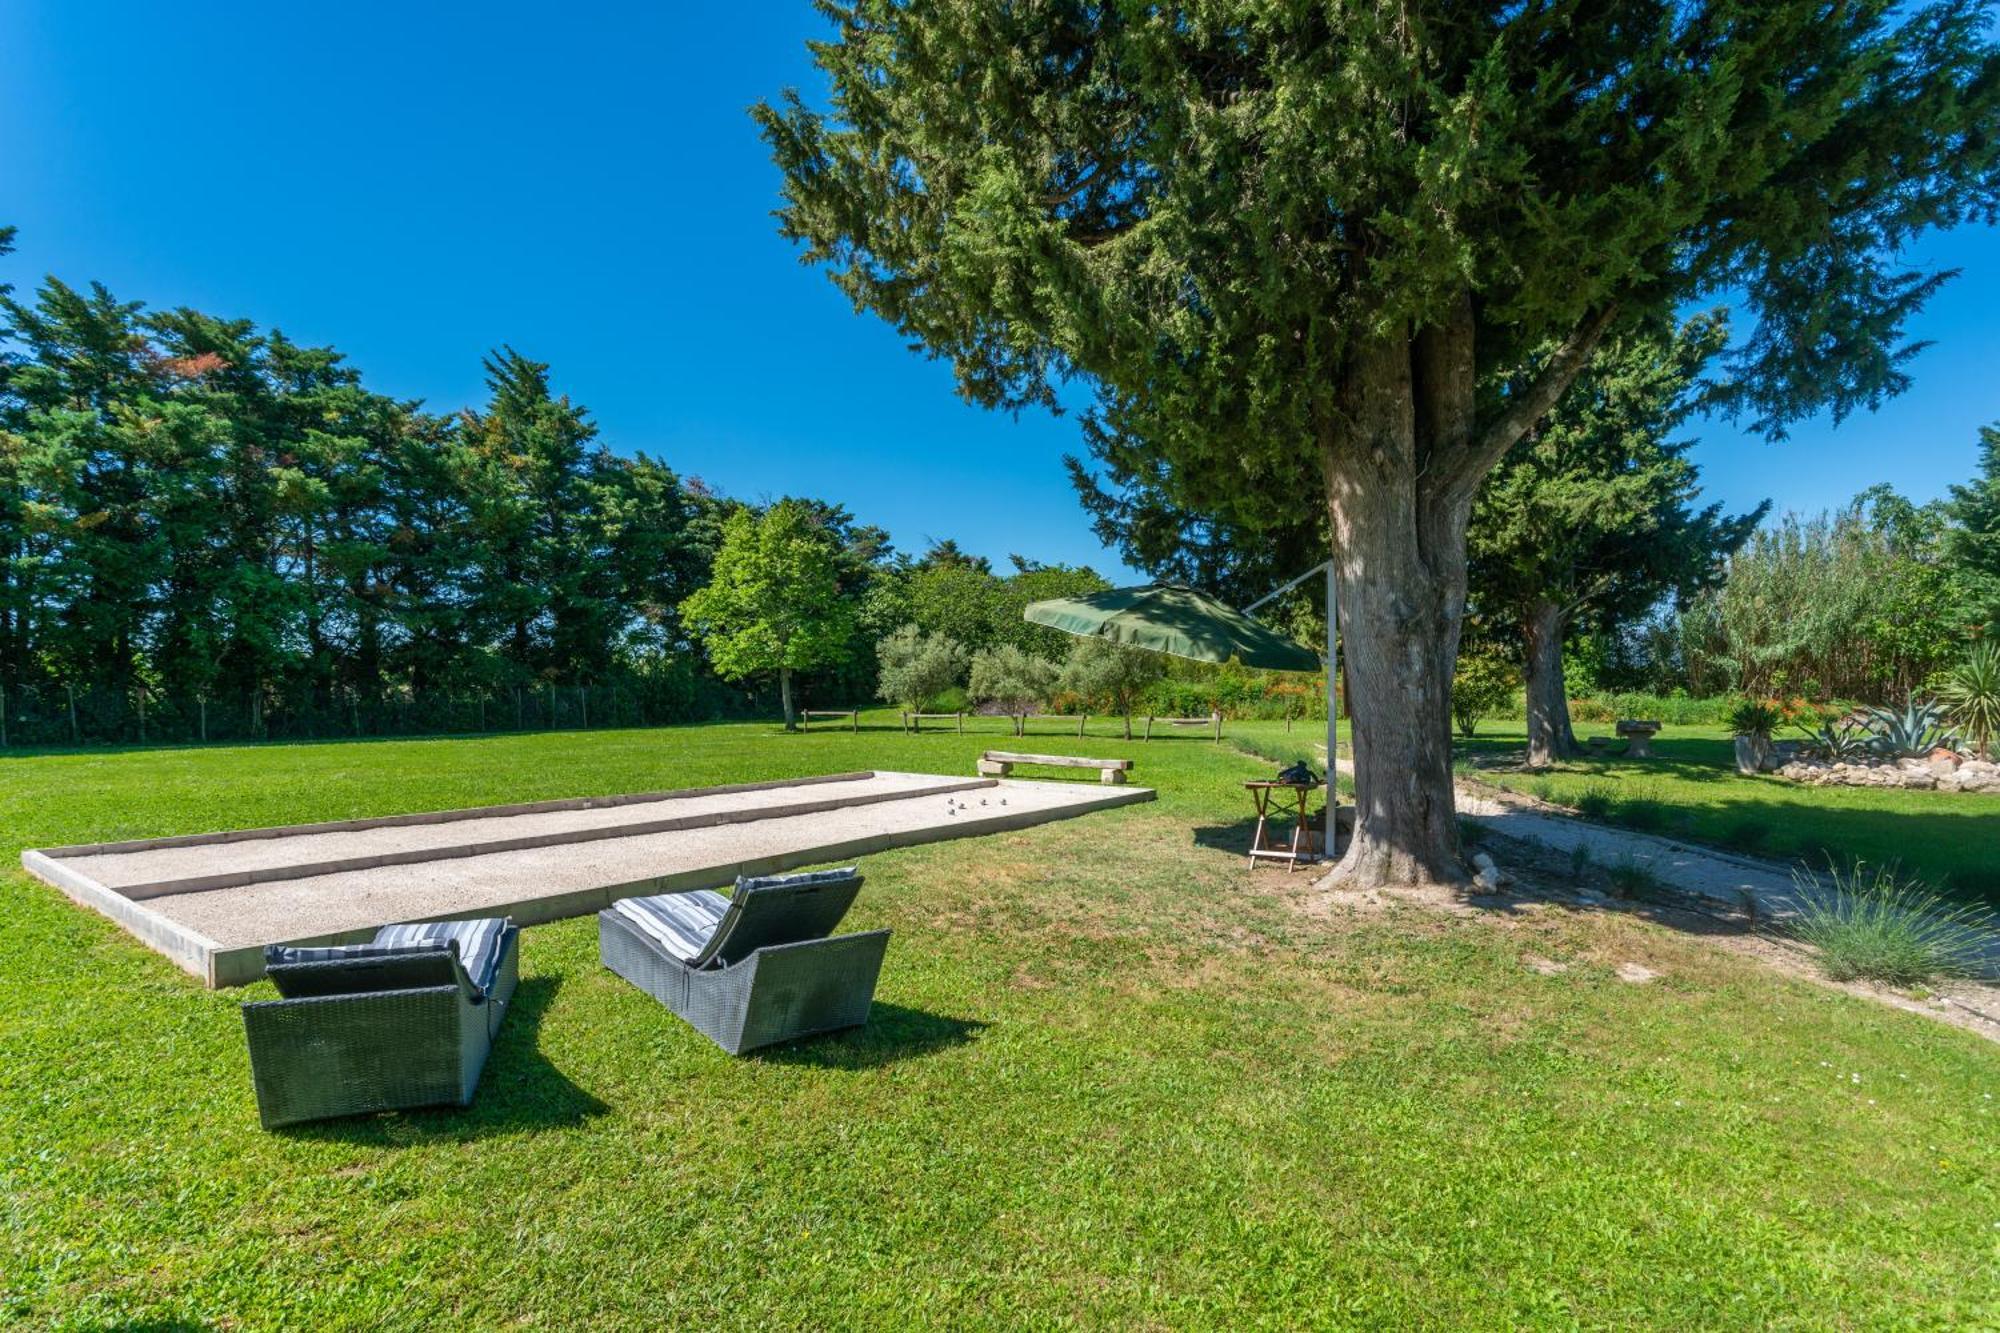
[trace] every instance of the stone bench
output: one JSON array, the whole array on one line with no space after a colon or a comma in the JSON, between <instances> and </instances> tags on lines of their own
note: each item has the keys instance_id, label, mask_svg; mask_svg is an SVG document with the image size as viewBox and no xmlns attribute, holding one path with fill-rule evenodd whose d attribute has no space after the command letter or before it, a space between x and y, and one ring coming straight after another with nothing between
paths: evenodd
<instances>
[{"instance_id":1,"label":"stone bench","mask_svg":"<svg viewBox=\"0 0 2000 1333\"><path fill-rule=\"evenodd\" d=\"M1616 734L1627 740L1626 757L1643 759L1652 757L1649 740L1664 726L1659 720L1618 720L1615 725Z\"/></svg>"},{"instance_id":2,"label":"stone bench","mask_svg":"<svg viewBox=\"0 0 2000 1333\"><path fill-rule=\"evenodd\" d=\"M1100 759L1077 756L1047 755L990 750L985 752L977 762L978 776L1006 778L1015 765L1047 766L1098 770L1100 782L1109 785L1123 784L1134 763L1128 759Z\"/></svg>"},{"instance_id":3,"label":"stone bench","mask_svg":"<svg viewBox=\"0 0 2000 1333\"><path fill-rule=\"evenodd\" d=\"M1154 724L1159 723L1169 727L1183 729L1199 727L1213 732L1214 739L1218 740L1222 739L1222 720L1218 711L1202 717L1157 717L1149 715L1146 720L1144 735L1145 741L1152 738Z\"/></svg>"}]
</instances>

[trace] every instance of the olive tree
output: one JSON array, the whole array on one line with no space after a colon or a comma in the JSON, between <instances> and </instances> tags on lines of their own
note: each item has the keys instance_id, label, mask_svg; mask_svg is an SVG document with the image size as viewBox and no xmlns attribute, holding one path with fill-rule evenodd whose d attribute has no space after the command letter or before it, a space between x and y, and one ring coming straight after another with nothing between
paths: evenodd
<instances>
[{"instance_id":1,"label":"olive tree","mask_svg":"<svg viewBox=\"0 0 2000 1333\"><path fill-rule=\"evenodd\" d=\"M1124 646L1102 638L1084 637L1077 640L1058 675L1058 687L1123 717L1124 739L1132 739L1132 716L1143 692L1166 674L1165 657L1154 652Z\"/></svg>"},{"instance_id":2,"label":"olive tree","mask_svg":"<svg viewBox=\"0 0 2000 1333\"><path fill-rule=\"evenodd\" d=\"M831 84L824 103L789 94L755 111L784 179L780 225L855 301L952 366L967 397L1001 407L1053 406L1073 378L1094 392L1097 427L1119 458L1191 506L1253 528L1301 494L1320 497L1339 578L1356 734L1357 828L1338 874L1359 883L1460 879L1450 766L1449 687L1466 597L1466 524L1481 481L1582 370L1600 341L1630 320L1730 292L1756 316L1729 366L1731 404L1774 435L1805 412L1871 405L1905 384L1904 323L1943 278L1898 267L1898 250L1924 229L1994 215L2000 73L1981 0L1893 5L1883 0L1607 0L1600 4L1215 0L1139 5L1087 0L821 0L834 31L811 52Z\"/></svg>"},{"instance_id":3,"label":"olive tree","mask_svg":"<svg viewBox=\"0 0 2000 1333\"><path fill-rule=\"evenodd\" d=\"M971 662L970 691L976 699L998 701L1011 712L1027 712L1044 703L1057 688L1058 668L1054 663L1012 645L1003 645L974 654Z\"/></svg>"},{"instance_id":4,"label":"olive tree","mask_svg":"<svg viewBox=\"0 0 2000 1333\"><path fill-rule=\"evenodd\" d=\"M877 644L877 657L880 664L879 695L886 702L899 704L910 712L922 712L931 699L964 681L968 655L959 643L941 634L926 634L915 625L906 625Z\"/></svg>"}]
</instances>

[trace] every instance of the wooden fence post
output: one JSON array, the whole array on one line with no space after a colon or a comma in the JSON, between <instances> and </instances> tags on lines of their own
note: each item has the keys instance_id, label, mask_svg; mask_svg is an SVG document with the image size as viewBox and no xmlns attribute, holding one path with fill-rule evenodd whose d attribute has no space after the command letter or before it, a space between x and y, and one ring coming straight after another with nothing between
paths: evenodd
<instances>
[{"instance_id":1,"label":"wooden fence post","mask_svg":"<svg viewBox=\"0 0 2000 1333\"><path fill-rule=\"evenodd\" d=\"M138 741L143 744L145 739L146 689L142 686L137 691Z\"/></svg>"},{"instance_id":2,"label":"wooden fence post","mask_svg":"<svg viewBox=\"0 0 2000 1333\"><path fill-rule=\"evenodd\" d=\"M6 748L8 744L7 733L7 715L6 694L4 686L0 686L0 748Z\"/></svg>"},{"instance_id":3,"label":"wooden fence post","mask_svg":"<svg viewBox=\"0 0 2000 1333\"><path fill-rule=\"evenodd\" d=\"M80 745L80 733L76 710L74 685L67 685L66 689L67 693L69 718L71 723L73 745Z\"/></svg>"},{"instance_id":4,"label":"wooden fence post","mask_svg":"<svg viewBox=\"0 0 2000 1333\"><path fill-rule=\"evenodd\" d=\"M587 687L579 685L578 689L580 716L580 724L583 729L588 729Z\"/></svg>"},{"instance_id":5,"label":"wooden fence post","mask_svg":"<svg viewBox=\"0 0 2000 1333\"><path fill-rule=\"evenodd\" d=\"M206 698L204 694L198 696L199 734L200 741L205 744L207 740L206 727Z\"/></svg>"}]
</instances>

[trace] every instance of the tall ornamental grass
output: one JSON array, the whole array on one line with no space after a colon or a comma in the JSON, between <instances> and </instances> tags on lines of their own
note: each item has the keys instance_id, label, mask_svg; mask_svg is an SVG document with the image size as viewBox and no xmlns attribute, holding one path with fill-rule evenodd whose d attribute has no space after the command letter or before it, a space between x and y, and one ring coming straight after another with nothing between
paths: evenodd
<instances>
[{"instance_id":1,"label":"tall ornamental grass","mask_svg":"<svg viewBox=\"0 0 2000 1333\"><path fill-rule=\"evenodd\" d=\"M1975 905L1947 901L1932 893L1920 879L1902 877L1894 866L1871 867L1858 861L1845 869L1832 861L1824 879L1800 867L1792 872L1800 908L1791 933L1818 950L1822 969L1835 981L1865 979L1903 987L1976 974L1984 965L1985 949L1993 942L1989 918Z\"/></svg>"}]
</instances>

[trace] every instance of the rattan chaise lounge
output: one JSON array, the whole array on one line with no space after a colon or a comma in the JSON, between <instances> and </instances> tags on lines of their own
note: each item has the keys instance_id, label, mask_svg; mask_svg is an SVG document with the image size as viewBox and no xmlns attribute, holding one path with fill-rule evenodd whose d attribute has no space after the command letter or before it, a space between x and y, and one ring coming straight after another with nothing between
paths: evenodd
<instances>
[{"instance_id":1,"label":"rattan chaise lounge","mask_svg":"<svg viewBox=\"0 0 2000 1333\"><path fill-rule=\"evenodd\" d=\"M738 880L730 898L709 890L622 900L599 914L601 958L606 966L656 998L731 1054L816 1033L858 1026L865 1023L890 934L888 930L832 936L864 881L853 867L833 871Z\"/></svg>"},{"instance_id":2,"label":"rattan chaise lounge","mask_svg":"<svg viewBox=\"0 0 2000 1333\"><path fill-rule=\"evenodd\" d=\"M265 967L283 999L242 1006L261 1122L266 1128L350 1114L441 1104L469 1104L518 979L519 929L509 920L483 920L388 925L366 944L330 947L269 947Z\"/></svg>"}]
</instances>

